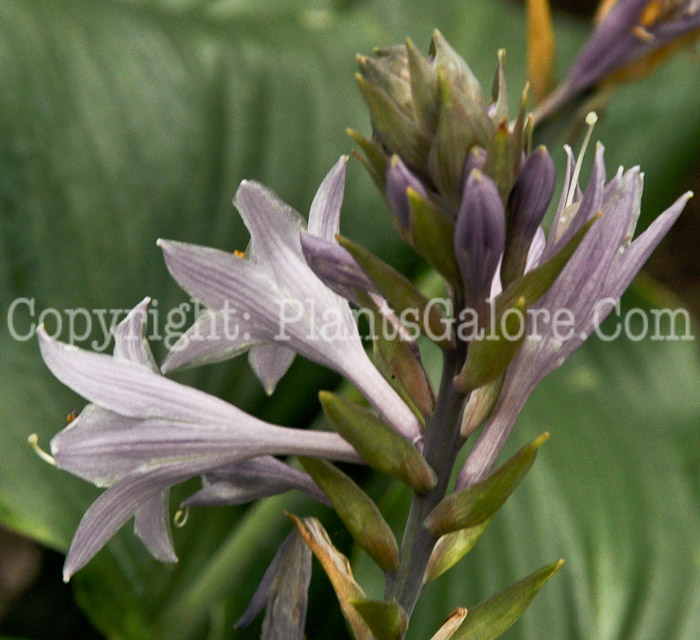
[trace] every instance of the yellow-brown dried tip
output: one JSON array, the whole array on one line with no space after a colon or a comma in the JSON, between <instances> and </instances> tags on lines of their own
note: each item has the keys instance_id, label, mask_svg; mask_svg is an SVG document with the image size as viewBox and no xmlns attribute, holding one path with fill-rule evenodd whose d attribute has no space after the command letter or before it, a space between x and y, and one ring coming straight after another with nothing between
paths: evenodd
<instances>
[{"instance_id":1,"label":"yellow-brown dried tip","mask_svg":"<svg viewBox=\"0 0 700 640\"><path fill-rule=\"evenodd\" d=\"M185 526L187 522L189 515L189 507L185 507L178 510L175 514L173 518L173 523L176 528L181 528Z\"/></svg>"},{"instance_id":2,"label":"yellow-brown dried tip","mask_svg":"<svg viewBox=\"0 0 700 640\"><path fill-rule=\"evenodd\" d=\"M556 46L549 0L527 0L527 65L528 77L532 84L533 98L536 103L541 102L550 92L554 83L555 59Z\"/></svg>"}]
</instances>

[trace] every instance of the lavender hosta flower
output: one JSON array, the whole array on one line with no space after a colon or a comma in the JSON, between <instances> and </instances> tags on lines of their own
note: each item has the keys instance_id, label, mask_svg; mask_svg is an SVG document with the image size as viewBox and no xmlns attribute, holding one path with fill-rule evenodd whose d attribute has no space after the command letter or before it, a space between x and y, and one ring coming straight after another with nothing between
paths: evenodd
<instances>
[{"instance_id":1,"label":"lavender hosta flower","mask_svg":"<svg viewBox=\"0 0 700 640\"><path fill-rule=\"evenodd\" d=\"M160 560L175 561L168 515L168 491L171 486L189 478L223 469L225 474L238 461L252 459L247 465L256 469L259 483L277 489L288 474L261 456L286 455L318 456L349 461L360 461L354 449L335 433L284 428L261 421L215 397L165 378L157 372L144 334L148 298L131 312L116 331L114 357L88 352L50 338L42 328L38 332L43 360L58 379L91 402L73 422L51 440L51 451L58 467L107 489L85 513L73 539L64 568L66 579L87 563L124 523L135 515L135 530L151 553Z\"/></svg>"},{"instance_id":2,"label":"lavender hosta flower","mask_svg":"<svg viewBox=\"0 0 700 640\"><path fill-rule=\"evenodd\" d=\"M234 202L251 234L250 250L245 258L211 248L171 241L159 241L171 274L186 291L209 308L182 337L170 352L163 366L164 371L224 360L251 348L251 363L269 394L289 366L294 353L335 370L355 385L385 421L410 440L420 439L419 422L413 413L374 366L365 351L348 303L324 284L308 265L304 257L300 237L307 227L300 215L263 185L245 181L238 189ZM314 199L309 217L308 234L333 243L338 232L347 157L342 157L326 176Z\"/></svg>"},{"instance_id":3,"label":"lavender hosta flower","mask_svg":"<svg viewBox=\"0 0 700 640\"><path fill-rule=\"evenodd\" d=\"M700 2L696 0L618 0L604 17L574 62L565 80L538 109L536 119L541 119L572 98L619 70L651 53L659 50L684 36L700 29Z\"/></svg>"},{"instance_id":4,"label":"lavender hosta flower","mask_svg":"<svg viewBox=\"0 0 700 640\"><path fill-rule=\"evenodd\" d=\"M655 220L636 240L632 241L640 209L643 181L639 168L619 172L606 185L603 148L599 145L591 178L582 198L577 199L576 171L570 161L558 214L550 231L543 257L550 256L563 241L601 210L603 215L590 229L555 283L532 308L536 312L546 310L552 315L558 310L567 309L573 319L573 327L568 340L556 335L551 322L538 328L538 337L529 336L508 368L500 396L493 411L462 469L458 481L458 488L478 482L487 476L501 451L518 415L532 391L542 379L562 364L603 321L656 246L679 216L692 194L685 194Z\"/></svg>"}]
</instances>

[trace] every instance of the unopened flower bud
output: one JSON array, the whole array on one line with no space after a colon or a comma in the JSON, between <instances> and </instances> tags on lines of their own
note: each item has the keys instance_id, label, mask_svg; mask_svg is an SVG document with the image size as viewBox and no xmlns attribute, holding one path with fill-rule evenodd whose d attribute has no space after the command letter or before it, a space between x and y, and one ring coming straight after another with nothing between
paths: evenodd
<instances>
[{"instance_id":1,"label":"unopened flower bud","mask_svg":"<svg viewBox=\"0 0 700 640\"><path fill-rule=\"evenodd\" d=\"M553 162L545 147L540 145L525 162L510 194L507 206L507 237L501 273L504 288L515 279L523 275L530 246L552 200L555 182L555 170Z\"/></svg>"},{"instance_id":2,"label":"unopened flower bud","mask_svg":"<svg viewBox=\"0 0 700 640\"><path fill-rule=\"evenodd\" d=\"M468 154L464 165L463 172L462 189L463 189L473 169L483 170L487 157L487 153L484 148L477 146L473 146Z\"/></svg>"},{"instance_id":3,"label":"unopened flower bud","mask_svg":"<svg viewBox=\"0 0 700 640\"><path fill-rule=\"evenodd\" d=\"M388 201L399 222L400 226L404 229L408 229L410 225L410 209L407 194L407 189L411 188L423 197L427 197L427 193L420 180L414 175L410 171L401 160L398 156L394 155L391 160L387 169L386 184L386 193Z\"/></svg>"},{"instance_id":4,"label":"unopened flower bud","mask_svg":"<svg viewBox=\"0 0 700 640\"><path fill-rule=\"evenodd\" d=\"M505 218L503 206L495 183L478 169L473 169L466 183L455 229L455 253L464 284L465 304L479 311L483 309L485 301L489 295L493 277L503 252L505 241Z\"/></svg>"},{"instance_id":5,"label":"unopened flower bud","mask_svg":"<svg viewBox=\"0 0 700 640\"><path fill-rule=\"evenodd\" d=\"M307 264L319 279L336 293L358 304L355 291L366 291L372 289L372 283L353 257L346 249L333 242L312 235L308 233L302 233L300 237L302 251Z\"/></svg>"}]
</instances>

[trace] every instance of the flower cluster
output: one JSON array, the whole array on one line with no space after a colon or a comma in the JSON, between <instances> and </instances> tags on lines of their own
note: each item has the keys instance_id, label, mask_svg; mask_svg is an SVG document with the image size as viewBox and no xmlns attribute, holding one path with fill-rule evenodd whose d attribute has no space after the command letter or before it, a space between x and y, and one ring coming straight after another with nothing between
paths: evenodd
<instances>
[{"instance_id":1,"label":"flower cluster","mask_svg":"<svg viewBox=\"0 0 700 640\"><path fill-rule=\"evenodd\" d=\"M334 508L357 542L385 572L387 599L369 601L317 520L293 518L296 527L273 561L243 621L287 603L296 614L265 620L279 637L302 638L311 551L318 557L336 589L344 613L357 637L402 638L422 587L465 555L532 465L545 434L494 471L494 467L522 407L535 386L576 350L604 318L596 312L602 299L617 300L685 206L689 194L682 196L633 241L642 196L642 175L637 167L607 178L602 144L598 146L586 189L579 186L583 150L577 161L570 149L563 189L548 234L541 226L555 194L555 166L545 146L533 146L533 118L526 116L526 90L516 117L509 121L504 53L500 52L493 91L489 99L465 62L437 31L426 57L411 43L378 50L373 57L360 56L357 80L372 117L373 137L351 134L365 153L364 161L384 197L402 238L445 279L454 318L470 311L483 326L494 321L500 332L488 339L424 331L443 350L443 374L437 393L422 366L420 350L401 319L413 308L424 318L423 330L443 326L451 319L400 273L338 232L347 158L343 156L329 171L314 199L307 221L262 184L243 181L233 201L252 237L248 249L232 253L170 240L159 240L168 269L184 290L207 307L158 368L145 338L146 298L117 327L113 357L84 351L39 334L43 358L56 377L92 403L50 442L55 465L106 489L83 516L66 559L65 579L84 566L121 526L134 516L136 533L156 559L176 561L169 521L169 489L188 478L202 476L203 486L184 505L234 505L298 488ZM270 395L297 354L340 373L364 396L369 408L323 391L320 399L333 432L296 429L266 423L215 397L166 378L168 371L230 359L246 351L253 370ZM401 547L371 498L330 460L364 463L405 483L415 493ZM627 2L615 8L573 68L569 82L580 85L633 55L627 47L596 63L600 42L632 14L639 3ZM512 317L527 309L552 311L569 308L576 320L572 339L563 343L553 333L509 339ZM374 337L374 359L366 353L349 303L364 307L396 329L393 339ZM562 563L553 563L503 593L519 614ZM478 614L457 613L460 636L497 613L486 605ZM449 483L458 454L472 433L483 425L452 490ZM675 9L646 25L662 41L668 24L687 19ZM298 455L304 472L279 459Z\"/></svg>"}]
</instances>

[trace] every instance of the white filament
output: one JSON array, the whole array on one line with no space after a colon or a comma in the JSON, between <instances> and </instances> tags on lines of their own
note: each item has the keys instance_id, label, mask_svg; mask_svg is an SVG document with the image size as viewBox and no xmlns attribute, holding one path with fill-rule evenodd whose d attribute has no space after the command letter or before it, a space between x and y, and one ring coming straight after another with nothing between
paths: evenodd
<instances>
[{"instance_id":1,"label":"white filament","mask_svg":"<svg viewBox=\"0 0 700 640\"><path fill-rule=\"evenodd\" d=\"M572 204L576 191L585 153L591 138L593 129L598 119L597 114L591 110L586 117L585 121L588 126L588 129L583 141L579 155L577 159L571 180L564 208L565 209Z\"/></svg>"},{"instance_id":2,"label":"white filament","mask_svg":"<svg viewBox=\"0 0 700 640\"><path fill-rule=\"evenodd\" d=\"M56 462L55 458L41 448L38 443L38 434L34 433L28 437L28 442L36 454L43 460L52 466L56 466Z\"/></svg>"}]
</instances>

